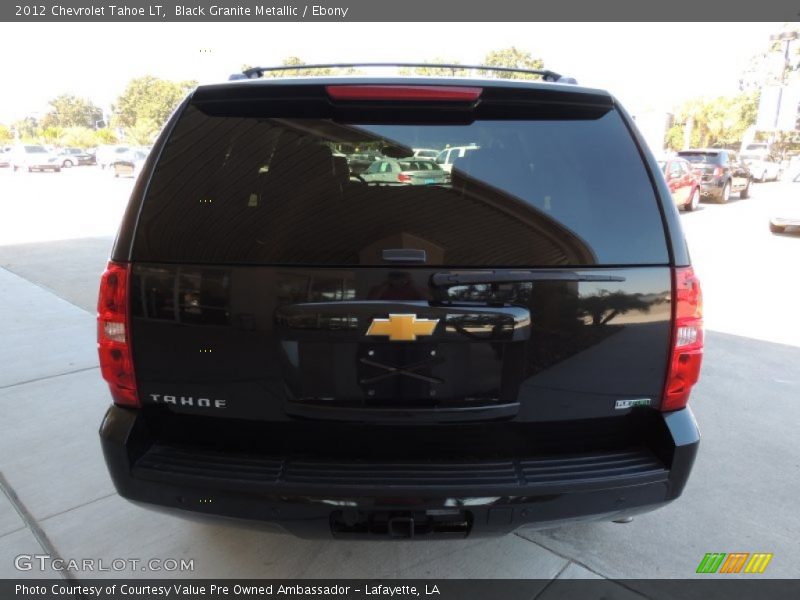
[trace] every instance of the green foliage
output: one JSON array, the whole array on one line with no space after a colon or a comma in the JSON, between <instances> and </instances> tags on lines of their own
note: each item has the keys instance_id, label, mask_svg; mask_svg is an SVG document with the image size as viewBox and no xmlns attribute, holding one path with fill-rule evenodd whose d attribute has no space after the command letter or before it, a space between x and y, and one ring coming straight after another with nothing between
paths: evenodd
<instances>
[{"instance_id":1,"label":"green foliage","mask_svg":"<svg viewBox=\"0 0 800 600\"><path fill-rule=\"evenodd\" d=\"M487 54L482 63L487 66L529 69L542 69L545 63L540 59L532 57L531 53L520 50L512 46L508 48L492 51ZM533 74L506 72L491 72L487 71L482 74L504 79L540 79L541 76Z\"/></svg>"},{"instance_id":2,"label":"green foliage","mask_svg":"<svg viewBox=\"0 0 800 600\"><path fill-rule=\"evenodd\" d=\"M741 90L756 89L771 85L780 85L782 81L791 82L800 80L800 41L792 41L789 50L788 58L786 54L786 43L779 40L766 40L762 51L752 56L744 68L739 80L739 86ZM795 23L785 23L775 34L780 34L798 30Z\"/></svg>"},{"instance_id":3,"label":"green foliage","mask_svg":"<svg viewBox=\"0 0 800 600\"><path fill-rule=\"evenodd\" d=\"M113 130L107 128L103 128L96 131L94 134L96 145L116 144L119 140Z\"/></svg>"},{"instance_id":4,"label":"green foliage","mask_svg":"<svg viewBox=\"0 0 800 600\"><path fill-rule=\"evenodd\" d=\"M691 124L692 128L690 147L738 147L746 130L755 123L760 91L747 91L734 96L725 96L714 98L694 98L687 101L675 112L675 123L667 132L665 140L667 147L673 150L683 149L684 129Z\"/></svg>"},{"instance_id":5,"label":"green foliage","mask_svg":"<svg viewBox=\"0 0 800 600\"><path fill-rule=\"evenodd\" d=\"M49 102L51 109L42 119L41 125L46 128L57 127L63 128L70 127L94 127L97 121L102 120L102 110L86 99L67 94L62 94Z\"/></svg>"},{"instance_id":6,"label":"green foliage","mask_svg":"<svg viewBox=\"0 0 800 600\"><path fill-rule=\"evenodd\" d=\"M355 72L353 69L345 69L320 68L318 69L289 69L282 71L271 71L265 72L263 76L267 78L297 77L300 76L324 76L345 74L349 73L351 74ZM300 58L292 56L285 59L281 62L281 66L300 66L308 64Z\"/></svg>"},{"instance_id":7,"label":"green foliage","mask_svg":"<svg viewBox=\"0 0 800 600\"><path fill-rule=\"evenodd\" d=\"M0 145L6 145L12 142L14 138L10 128L4 125L0 125Z\"/></svg>"},{"instance_id":8,"label":"green foliage","mask_svg":"<svg viewBox=\"0 0 800 600\"><path fill-rule=\"evenodd\" d=\"M598 294L579 298L578 309L580 315L591 319L591 325L596 326L605 325L617 316L626 314L631 311L646 313L650 311L651 304L643 299L641 294L630 295L621 291L611 292L603 288Z\"/></svg>"},{"instance_id":9,"label":"green foliage","mask_svg":"<svg viewBox=\"0 0 800 600\"><path fill-rule=\"evenodd\" d=\"M180 102L190 90L196 86L196 82L192 81L175 82L161 79L151 76L145 76L131 80L123 93L118 99L114 109L114 118L116 125L125 128L134 127L140 119L148 120L161 126Z\"/></svg>"},{"instance_id":10,"label":"green foliage","mask_svg":"<svg viewBox=\"0 0 800 600\"><path fill-rule=\"evenodd\" d=\"M781 132L777 132L773 140L772 148L775 153L783 158L794 156L800 154L800 134L798 131L790 132L783 131Z\"/></svg>"},{"instance_id":11,"label":"green foliage","mask_svg":"<svg viewBox=\"0 0 800 600\"><path fill-rule=\"evenodd\" d=\"M130 144L138 146L147 146L152 144L161 126L152 119L145 118L137 120L136 124L125 129L125 139Z\"/></svg>"},{"instance_id":12,"label":"green foliage","mask_svg":"<svg viewBox=\"0 0 800 600\"><path fill-rule=\"evenodd\" d=\"M439 76L450 76L455 77L469 75L466 69L430 67L422 66L411 69L409 68L401 68L398 72L402 75ZM450 60L440 57L436 57L429 61L425 61L426 63L437 64L461 64L456 60Z\"/></svg>"},{"instance_id":13,"label":"green foliage","mask_svg":"<svg viewBox=\"0 0 800 600\"><path fill-rule=\"evenodd\" d=\"M35 139L38 134L39 122L34 117L24 117L26 118L16 121L13 125L14 129L18 132L20 138L24 141L30 141Z\"/></svg>"},{"instance_id":14,"label":"green foliage","mask_svg":"<svg viewBox=\"0 0 800 600\"><path fill-rule=\"evenodd\" d=\"M59 127L52 127L43 127L39 134L39 138L43 144L59 145L60 140L63 134L63 129Z\"/></svg>"},{"instance_id":15,"label":"green foliage","mask_svg":"<svg viewBox=\"0 0 800 600\"><path fill-rule=\"evenodd\" d=\"M88 148L95 147L101 143L98 139L101 130L95 131L94 129L86 127L69 127L64 130L60 140L61 145L67 147Z\"/></svg>"}]
</instances>

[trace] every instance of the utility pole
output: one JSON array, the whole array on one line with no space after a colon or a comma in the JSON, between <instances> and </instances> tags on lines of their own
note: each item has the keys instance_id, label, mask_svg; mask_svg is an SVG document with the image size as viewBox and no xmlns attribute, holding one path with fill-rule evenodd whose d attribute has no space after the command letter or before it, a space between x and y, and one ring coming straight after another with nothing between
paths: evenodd
<instances>
[{"instance_id":1,"label":"utility pole","mask_svg":"<svg viewBox=\"0 0 800 600\"><path fill-rule=\"evenodd\" d=\"M800 32L794 30L792 31L786 31L779 34L774 34L770 36L770 41L779 41L785 44L784 53L784 62L781 73L780 84L778 95L777 109L775 113L774 125L774 130L771 137L770 146L774 143L777 136L779 117L781 113L781 108L784 88L786 83L786 78L790 68L790 48L792 41L797 40L800 36Z\"/></svg>"}]
</instances>

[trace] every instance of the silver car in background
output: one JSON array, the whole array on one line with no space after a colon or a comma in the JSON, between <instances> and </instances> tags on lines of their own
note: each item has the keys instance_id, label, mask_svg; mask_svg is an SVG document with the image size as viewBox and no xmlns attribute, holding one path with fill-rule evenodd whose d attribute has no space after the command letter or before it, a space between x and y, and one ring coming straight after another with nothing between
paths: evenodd
<instances>
[{"instance_id":1,"label":"silver car in background","mask_svg":"<svg viewBox=\"0 0 800 600\"><path fill-rule=\"evenodd\" d=\"M435 161L410 157L403 159L386 158L377 160L371 164L369 168L358 176L367 183L382 185L442 185L450 182L449 172L444 171Z\"/></svg>"}]
</instances>

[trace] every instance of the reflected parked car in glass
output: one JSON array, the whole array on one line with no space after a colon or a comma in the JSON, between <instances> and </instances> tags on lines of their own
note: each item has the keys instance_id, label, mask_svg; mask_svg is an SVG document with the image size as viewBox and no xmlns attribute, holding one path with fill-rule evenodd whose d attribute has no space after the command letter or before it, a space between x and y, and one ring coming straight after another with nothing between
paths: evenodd
<instances>
[{"instance_id":1,"label":"reflected parked car in glass","mask_svg":"<svg viewBox=\"0 0 800 600\"><path fill-rule=\"evenodd\" d=\"M449 174L433 161L422 159L387 159L375 161L367 170L360 175L361 179L367 183L385 185L441 185L449 182Z\"/></svg>"},{"instance_id":2,"label":"reflected parked car in glass","mask_svg":"<svg viewBox=\"0 0 800 600\"><path fill-rule=\"evenodd\" d=\"M383 158L382 154L375 152L357 152L347 156L347 160L350 172L353 175L359 175L365 171L377 160Z\"/></svg>"},{"instance_id":3,"label":"reflected parked car in glass","mask_svg":"<svg viewBox=\"0 0 800 600\"><path fill-rule=\"evenodd\" d=\"M80 148L69 147L60 149L54 154L58 157L61 168L69 168L74 166L95 164L95 156Z\"/></svg>"},{"instance_id":4,"label":"reflected parked car in glass","mask_svg":"<svg viewBox=\"0 0 800 600\"><path fill-rule=\"evenodd\" d=\"M132 149L130 146L124 145L102 145L97 148L95 153L96 163L103 169L109 168L116 161L121 158Z\"/></svg>"},{"instance_id":5,"label":"reflected parked car in glass","mask_svg":"<svg viewBox=\"0 0 800 600\"><path fill-rule=\"evenodd\" d=\"M679 157L660 159L658 163L664 175L670 190L672 197L679 209L690 211L695 210L699 204L700 198L700 181L689 162Z\"/></svg>"},{"instance_id":6,"label":"reflected parked car in glass","mask_svg":"<svg viewBox=\"0 0 800 600\"><path fill-rule=\"evenodd\" d=\"M438 156L440 152L439 150L427 148L413 148L413 157L418 158L435 160Z\"/></svg>"},{"instance_id":7,"label":"reflected parked car in glass","mask_svg":"<svg viewBox=\"0 0 800 600\"><path fill-rule=\"evenodd\" d=\"M466 146L457 146L446 148L440 152L436 159L436 161L444 171L451 173L454 165L458 160L466 157L469 152L481 149L476 145L470 145Z\"/></svg>"},{"instance_id":8,"label":"reflected parked car in glass","mask_svg":"<svg viewBox=\"0 0 800 600\"><path fill-rule=\"evenodd\" d=\"M111 163L109 168L115 177L137 177L147 157L148 153L142 149L134 149L122 154Z\"/></svg>"}]
</instances>

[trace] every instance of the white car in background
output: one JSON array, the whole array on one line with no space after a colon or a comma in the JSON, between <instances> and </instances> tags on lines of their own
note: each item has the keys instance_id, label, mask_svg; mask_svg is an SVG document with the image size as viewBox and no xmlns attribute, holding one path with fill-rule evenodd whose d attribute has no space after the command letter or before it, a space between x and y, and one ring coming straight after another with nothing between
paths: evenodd
<instances>
[{"instance_id":1,"label":"white car in background","mask_svg":"<svg viewBox=\"0 0 800 600\"><path fill-rule=\"evenodd\" d=\"M98 147L96 153L96 164L105 169L112 165L114 162L122 157L132 149L130 146L124 145L104 145Z\"/></svg>"},{"instance_id":2,"label":"white car in background","mask_svg":"<svg viewBox=\"0 0 800 600\"><path fill-rule=\"evenodd\" d=\"M428 159L435 160L439 154L440 150L425 148L413 148L413 157L416 158Z\"/></svg>"},{"instance_id":3,"label":"white car in background","mask_svg":"<svg viewBox=\"0 0 800 600\"><path fill-rule=\"evenodd\" d=\"M787 232L793 230L800 233L800 193L800 189L786 194L769 220L769 227L771 232L778 234ZM791 188L795 189L800 188L800 174L798 174L792 179Z\"/></svg>"},{"instance_id":4,"label":"white car in background","mask_svg":"<svg viewBox=\"0 0 800 600\"><path fill-rule=\"evenodd\" d=\"M747 153L740 156L741 160L748 166L754 180L759 182L772 181L777 181L781 177L783 170L781 162L778 158L765 152L760 151Z\"/></svg>"},{"instance_id":5,"label":"white car in background","mask_svg":"<svg viewBox=\"0 0 800 600\"><path fill-rule=\"evenodd\" d=\"M26 144L13 146L9 154L9 165L14 172L21 169L29 172L49 170L55 172L60 172L61 165L57 156L42 145Z\"/></svg>"},{"instance_id":6,"label":"white car in background","mask_svg":"<svg viewBox=\"0 0 800 600\"><path fill-rule=\"evenodd\" d=\"M444 170L448 173L452 172L453 165L460 159L465 158L468 153L480 149L480 147L476 145L469 145L467 146L457 146L446 148L440 152L436 158L436 161L440 166Z\"/></svg>"},{"instance_id":7,"label":"white car in background","mask_svg":"<svg viewBox=\"0 0 800 600\"><path fill-rule=\"evenodd\" d=\"M149 148L131 148L123 153L119 153L109 166L109 168L114 177L130 177L137 178L146 160L149 153Z\"/></svg>"}]
</instances>

